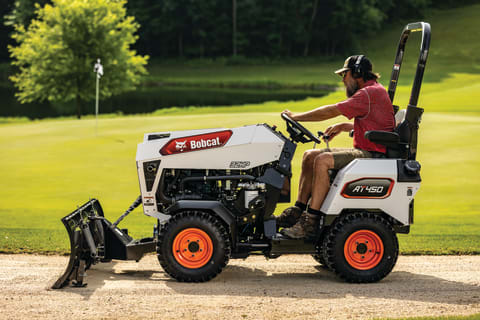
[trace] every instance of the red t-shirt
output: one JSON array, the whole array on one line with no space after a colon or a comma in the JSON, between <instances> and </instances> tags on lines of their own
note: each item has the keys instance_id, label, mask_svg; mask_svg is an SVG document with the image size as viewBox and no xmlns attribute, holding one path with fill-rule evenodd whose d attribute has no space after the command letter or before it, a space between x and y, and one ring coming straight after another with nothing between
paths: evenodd
<instances>
[{"instance_id":1,"label":"red t-shirt","mask_svg":"<svg viewBox=\"0 0 480 320\"><path fill-rule=\"evenodd\" d=\"M349 119L354 118L354 128L353 147L368 151L386 152L386 147L372 142L368 140L364 137L365 132L370 130L393 131L395 122L392 104L390 100L387 92L384 87L375 80L370 80L365 83L364 87L360 89L352 96L346 100L335 104L341 113Z\"/></svg>"}]
</instances>

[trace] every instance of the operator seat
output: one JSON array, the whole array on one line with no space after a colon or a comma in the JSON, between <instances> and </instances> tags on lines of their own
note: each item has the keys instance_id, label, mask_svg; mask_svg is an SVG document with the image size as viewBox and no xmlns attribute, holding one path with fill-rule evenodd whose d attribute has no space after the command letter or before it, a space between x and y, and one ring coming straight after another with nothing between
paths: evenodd
<instances>
[{"instance_id":1,"label":"operator seat","mask_svg":"<svg viewBox=\"0 0 480 320\"><path fill-rule=\"evenodd\" d=\"M397 111L398 107L394 106L397 125L393 132L383 131L367 131L365 134L365 138L372 142L386 146L386 158L398 158L406 160L415 160L416 156L419 125L424 109L409 105L406 110Z\"/></svg>"},{"instance_id":2,"label":"operator seat","mask_svg":"<svg viewBox=\"0 0 480 320\"><path fill-rule=\"evenodd\" d=\"M419 124L424 110L420 108L410 105L405 109L399 110L398 106L394 105L395 120L396 126L393 132L385 131L369 131L365 132L365 138L372 142L386 146L386 158L393 159L403 159L402 164L409 160L416 160L417 141ZM339 170L333 169L329 169L330 184L333 182ZM416 167L413 169L406 169L416 174L420 170ZM351 132L349 136L353 136L353 132Z\"/></svg>"}]
</instances>

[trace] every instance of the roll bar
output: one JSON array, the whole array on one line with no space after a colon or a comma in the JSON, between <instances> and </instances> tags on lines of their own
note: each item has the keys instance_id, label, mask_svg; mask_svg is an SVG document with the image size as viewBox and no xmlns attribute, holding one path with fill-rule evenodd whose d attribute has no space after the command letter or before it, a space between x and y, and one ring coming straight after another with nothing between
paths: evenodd
<instances>
[{"instance_id":1,"label":"roll bar","mask_svg":"<svg viewBox=\"0 0 480 320\"><path fill-rule=\"evenodd\" d=\"M388 91L390 99L393 102L397 85L401 67L404 55L405 47L407 41L410 33L422 31L422 39L420 49L420 53L418 61L417 68L412 88L409 105L416 107L417 105L419 95L430 45L431 33L431 28L429 23L423 22L417 22L413 23L409 23L402 32L398 46L394 64L393 67L390 81Z\"/></svg>"}]
</instances>

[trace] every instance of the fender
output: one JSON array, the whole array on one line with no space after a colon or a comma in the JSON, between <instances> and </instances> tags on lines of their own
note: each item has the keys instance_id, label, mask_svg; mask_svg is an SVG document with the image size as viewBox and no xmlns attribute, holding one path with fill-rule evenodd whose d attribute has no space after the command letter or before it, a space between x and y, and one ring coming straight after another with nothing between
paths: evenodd
<instances>
[{"instance_id":1,"label":"fender","mask_svg":"<svg viewBox=\"0 0 480 320\"><path fill-rule=\"evenodd\" d=\"M186 200L182 200L175 202L172 206L168 208L168 213L171 214L177 211L190 210L208 210L214 212L229 228L232 238L232 246L235 247L236 241L236 220L234 214L224 206L221 202L217 201L208 201Z\"/></svg>"}]
</instances>

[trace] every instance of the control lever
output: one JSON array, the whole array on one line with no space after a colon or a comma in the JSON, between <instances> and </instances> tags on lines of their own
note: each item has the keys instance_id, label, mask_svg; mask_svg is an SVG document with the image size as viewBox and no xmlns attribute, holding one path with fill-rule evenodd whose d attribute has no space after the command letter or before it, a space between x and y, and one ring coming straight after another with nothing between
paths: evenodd
<instances>
[{"instance_id":1,"label":"control lever","mask_svg":"<svg viewBox=\"0 0 480 320\"><path fill-rule=\"evenodd\" d=\"M330 150L329 145L329 140L330 136L328 135L323 135L323 138L326 144L328 150L329 148Z\"/></svg>"},{"instance_id":2,"label":"control lever","mask_svg":"<svg viewBox=\"0 0 480 320\"><path fill-rule=\"evenodd\" d=\"M329 135L325 135L322 131L318 131L317 134L319 141L322 136L326 144L327 148L328 150L329 148L329 140L330 136ZM314 145L314 149L316 148L316 144L317 144L315 141Z\"/></svg>"}]
</instances>

